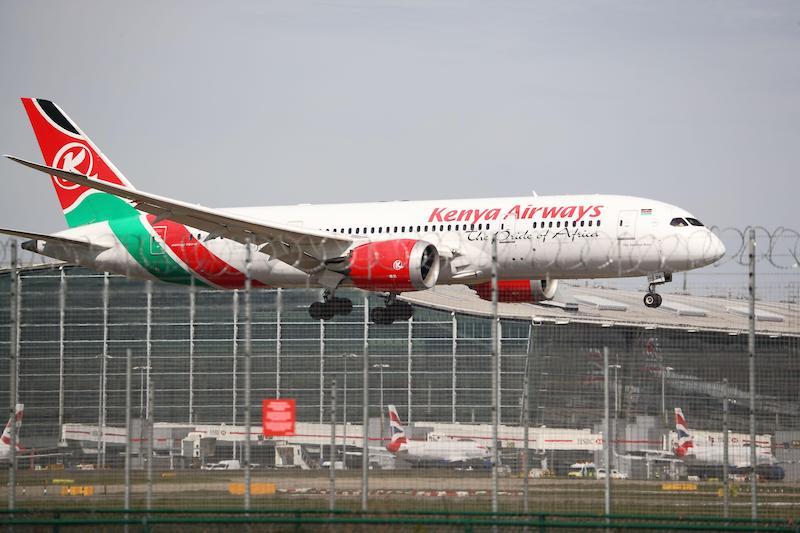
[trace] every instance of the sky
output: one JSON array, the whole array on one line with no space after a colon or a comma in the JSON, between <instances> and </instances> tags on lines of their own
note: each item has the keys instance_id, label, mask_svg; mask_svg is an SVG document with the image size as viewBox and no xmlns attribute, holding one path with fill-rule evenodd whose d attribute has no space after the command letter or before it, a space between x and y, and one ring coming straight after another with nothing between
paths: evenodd
<instances>
[{"instance_id":1,"label":"sky","mask_svg":"<svg viewBox=\"0 0 800 533\"><path fill-rule=\"evenodd\" d=\"M800 3L764 1L443 2L357 1L296 2L21 2L0 2L0 152L42 160L19 97L43 97L57 102L139 189L213 207L389 200L587 193L636 194L682 206L710 225L800 228L796 208L800 193ZM49 181L34 171L0 160L0 227L52 232L66 228Z\"/></svg>"}]
</instances>

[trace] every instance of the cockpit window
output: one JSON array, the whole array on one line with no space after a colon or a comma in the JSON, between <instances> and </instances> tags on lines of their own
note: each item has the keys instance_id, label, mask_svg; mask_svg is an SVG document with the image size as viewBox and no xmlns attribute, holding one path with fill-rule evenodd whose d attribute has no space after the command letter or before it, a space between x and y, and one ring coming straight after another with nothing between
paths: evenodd
<instances>
[{"instance_id":1,"label":"cockpit window","mask_svg":"<svg viewBox=\"0 0 800 533\"><path fill-rule=\"evenodd\" d=\"M674 218L670 221L671 226L679 227L683 227L688 226L688 223L682 218Z\"/></svg>"},{"instance_id":2,"label":"cockpit window","mask_svg":"<svg viewBox=\"0 0 800 533\"><path fill-rule=\"evenodd\" d=\"M686 220L693 226L703 227L704 226L702 222L697 219L687 217Z\"/></svg>"}]
</instances>

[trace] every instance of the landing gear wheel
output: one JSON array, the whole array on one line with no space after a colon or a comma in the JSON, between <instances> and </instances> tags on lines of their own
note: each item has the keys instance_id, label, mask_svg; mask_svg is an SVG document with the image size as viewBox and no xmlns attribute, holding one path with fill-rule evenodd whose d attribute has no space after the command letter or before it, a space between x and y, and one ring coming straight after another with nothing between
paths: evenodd
<instances>
[{"instance_id":1,"label":"landing gear wheel","mask_svg":"<svg viewBox=\"0 0 800 533\"><path fill-rule=\"evenodd\" d=\"M644 305L650 308L655 308L659 307L662 303L662 297L657 293L649 292L643 297Z\"/></svg>"},{"instance_id":2,"label":"landing gear wheel","mask_svg":"<svg viewBox=\"0 0 800 533\"><path fill-rule=\"evenodd\" d=\"M308 310L310 317L314 320L319 320L323 318L323 312L325 305L321 302L314 302L309 306Z\"/></svg>"},{"instance_id":3,"label":"landing gear wheel","mask_svg":"<svg viewBox=\"0 0 800 533\"><path fill-rule=\"evenodd\" d=\"M644 295L643 301L645 306L650 308L655 307L655 294L651 293L648 293Z\"/></svg>"},{"instance_id":4,"label":"landing gear wheel","mask_svg":"<svg viewBox=\"0 0 800 533\"><path fill-rule=\"evenodd\" d=\"M409 319L413 314L413 307L406 302L400 301L396 301L387 307L387 309L391 314L395 320L401 321L405 321Z\"/></svg>"},{"instance_id":5,"label":"landing gear wheel","mask_svg":"<svg viewBox=\"0 0 800 533\"><path fill-rule=\"evenodd\" d=\"M335 307L330 302L326 302L322 304L322 309L321 318L326 321L331 320L336 313Z\"/></svg>"},{"instance_id":6,"label":"landing gear wheel","mask_svg":"<svg viewBox=\"0 0 800 533\"><path fill-rule=\"evenodd\" d=\"M388 325L393 324L394 318L388 308L381 307L377 307L370 311L370 317L372 321L377 325Z\"/></svg>"},{"instance_id":7,"label":"landing gear wheel","mask_svg":"<svg viewBox=\"0 0 800 533\"><path fill-rule=\"evenodd\" d=\"M339 298L335 297L330 299L328 303L332 306L334 310L336 315L347 315L351 314L353 306L352 301L346 298Z\"/></svg>"}]
</instances>

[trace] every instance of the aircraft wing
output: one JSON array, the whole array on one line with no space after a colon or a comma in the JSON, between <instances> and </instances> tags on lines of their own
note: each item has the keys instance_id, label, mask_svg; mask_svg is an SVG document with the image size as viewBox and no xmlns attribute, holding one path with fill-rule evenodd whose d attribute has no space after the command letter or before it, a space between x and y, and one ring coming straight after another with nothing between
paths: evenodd
<instances>
[{"instance_id":1,"label":"aircraft wing","mask_svg":"<svg viewBox=\"0 0 800 533\"><path fill-rule=\"evenodd\" d=\"M42 241L45 243L52 243L67 247L71 247L75 246L88 249L106 249L109 247L90 242L88 239L83 239L21 231L12 229L0 228L0 234L5 234L25 238L34 241ZM27 243L23 243L22 247L27 250L36 252L35 242L32 246Z\"/></svg>"},{"instance_id":2,"label":"aircraft wing","mask_svg":"<svg viewBox=\"0 0 800 533\"><path fill-rule=\"evenodd\" d=\"M305 271L321 270L327 261L340 259L356 240L348 236L241 216L148 193L97 180L84 175L46 166L12 156L6 156L13 161L52 176L56 176L77 184L130 200L138 210L153 214L162 219L167 219L209 232L207 239L224 237L244 244L250 242L272 257Z\"/></svg>"}]
</instances>

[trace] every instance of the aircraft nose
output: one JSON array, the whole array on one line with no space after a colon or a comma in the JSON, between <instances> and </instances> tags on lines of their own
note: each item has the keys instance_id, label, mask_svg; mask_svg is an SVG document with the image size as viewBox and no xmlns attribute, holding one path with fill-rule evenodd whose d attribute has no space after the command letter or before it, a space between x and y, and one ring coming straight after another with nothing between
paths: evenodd
<instances>
[{"instance_id":1,"label":"aircraft nose","mask_svg":"<svg viewBox=\"0 0 800 533\"><path fill-rule=\"evenodd\" d=\"M706 258L710 264L711 263L715 262L724 256L726 249L720 238L712 233L709 233L711 240L707 251Z\"/></svg>"}]
</instances>

